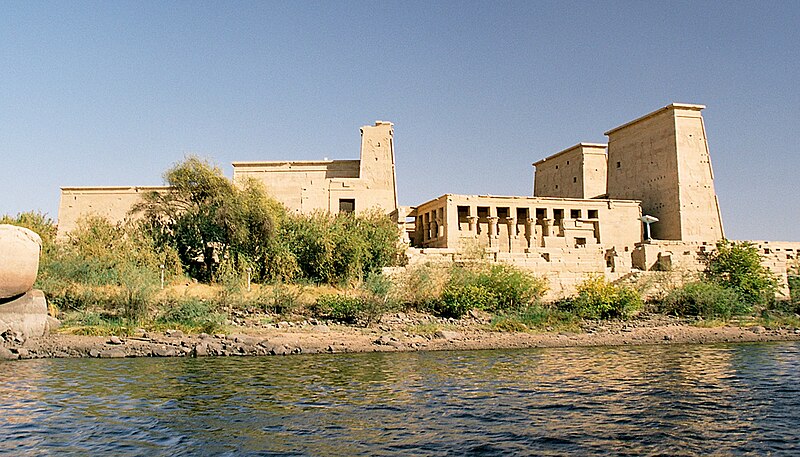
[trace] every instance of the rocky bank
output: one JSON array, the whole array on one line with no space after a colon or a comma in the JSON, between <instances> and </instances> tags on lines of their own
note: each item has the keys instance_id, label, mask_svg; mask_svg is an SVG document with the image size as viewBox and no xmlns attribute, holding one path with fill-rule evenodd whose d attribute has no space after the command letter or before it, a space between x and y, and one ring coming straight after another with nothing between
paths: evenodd
<instances>
[{"instance_id":1,"label":"rocky bank","mask_svg":"<svg viewBox=\"0 0 800 457\"><path fill-rule=\"evenodd\" d=\"M680 319L663 316L649 316L628 322L586 322L579 332L500 332L489 330L488 316L476 316L460 320L443 320L423 315L414 316L398 313L382 317L380 323L367 328L354 327L309 320L297 323L282 322L257 327L251 326L234 327L230 333L189 335L177 330L158 332L136 331L132 336L88 336L55 334L39 337L28 337L10 332L3 333L0 343L0 359L14 359L84 357L107 358L150 357L256 356L331 353L497 349L549 347L729 343L800 340L800 328L768 328L759 325L741 326L700 327Z\"/></svg>"}]
</instances>

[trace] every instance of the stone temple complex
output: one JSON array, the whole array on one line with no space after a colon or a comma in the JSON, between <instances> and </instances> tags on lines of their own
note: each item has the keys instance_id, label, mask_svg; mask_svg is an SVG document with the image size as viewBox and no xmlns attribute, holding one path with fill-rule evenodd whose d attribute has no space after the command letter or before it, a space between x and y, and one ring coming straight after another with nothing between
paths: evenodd
<instances>
[{"instance_id":1,"label":"stone temple complex","mask_svg":"<svg viewBox=\"0 0 800 457\"><path fill-rule=\"evenodd\" d=\"M725 234L716 193L701 105L674 103L606 132L608 144L580 143L534 163L534 196L444 195L411 207L400 207L398 203L392 123L380 121L361 128L360 159L352 160L233 162L233 181L250 178L262 181L270 195L294 212L357 212L377 208L392 216L400 225L411 263L455 259L466 250L476 247L485 250L493 261L512 263L549 279L552 297L568 294L589 274L602 273L610 280L618 280L647 271L660 270L698 271L705 256ZM143 193L164 187L127 187L62 187L58 229L61 237L74 228L78 218L93 213L120 222ZM765 264L780 277L785 290L788 266L797 259L800 243L759 242Z\"/></svg>"}]
</instances>

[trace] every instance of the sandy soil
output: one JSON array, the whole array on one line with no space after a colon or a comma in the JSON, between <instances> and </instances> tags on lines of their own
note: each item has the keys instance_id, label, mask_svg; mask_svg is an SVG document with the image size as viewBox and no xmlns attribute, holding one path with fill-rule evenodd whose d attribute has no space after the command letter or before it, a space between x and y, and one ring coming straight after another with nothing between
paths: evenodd
<instances>
[{"instance_id":1,"label":"sandy soil","mask_svg":"<svg viewBox=\"0 0 800 457\"><path fill-rule=\"evenodd\" d=\"M282 322L275 324L236 326L230 333L187 335L180 331L152 332L138 331L132 336L88 336L57 334L36 338L11 340L0 344L0 358L13 359L60 357L92 357L109 358L132 357L280 355L320 353L439 350L460 350L547 347L635 345L777 341L800 340L800 328L766 328L760 325L700 327L681 320L664 316L651 316L626 322L588 322L578 333L549 331L501 332L489 330L487 315L454 321L436 319L429 316L412 316L400 313L385 316L379 324L364 328L317 322L313 320L296 323Z\"/></svg>"}]
</instances>

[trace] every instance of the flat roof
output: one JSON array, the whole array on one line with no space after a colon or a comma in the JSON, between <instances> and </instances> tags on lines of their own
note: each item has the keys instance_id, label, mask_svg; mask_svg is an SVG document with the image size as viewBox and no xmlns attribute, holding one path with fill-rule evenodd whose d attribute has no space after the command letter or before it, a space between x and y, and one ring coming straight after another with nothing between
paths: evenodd
<instances>
[{"instance_id":1,"label":"flat roof","mask_svg":"<svg viewBox=\"0 0 800 457\"><path fill-rule=\"evenodd\" d=\"M668 110L683 109L699 111L706 108L706 105L695 104L673 103L666 106L619 126L604 133L607 136L619 130L639 122Z\"/></svg>"},{"instance_id":2,"label":"flat roof","mask_svg":"<svg viewBox=\"0 0 800 457\"><path fill-rule=\"evenodd\" d=\"M160 186L83 186L61 187L60 189L63 191L117 191L136 190L134 191L143 190L147 191L150 190L165 190L170 188L170 186L165 186Z\"/></svg>"},{"instance_id":3,"label":"flat roof","mask_svg":"<svg viewBox=\"0 0 800 457\"><path fill-rule=\"evenodd\" d=\"M586 148L607 148L607 144L582 142L575 145L551 155L532 164L534 166L555 158L561 155L579 148L585 147ZM605 152L596 152L599 154L605 154Z\"/></svg>"},{"instance_id":4,"label":"flat roof","mask_svg":"<svg viewBox=\"0 0 800 457\"><path fill-rule=\"evenodd\" d=\"M417 208L436 201L447 198L454 197L471 198L486 199L490 198L495 199L518 200L530 200L550 202L585 202L606 203L611 201L621 203L627 203L640 204L641 200L613 199L600 199L596 198L582 199L575 198L553 197L521 196L493 195L458 194L457 194L445 194L422 203L415 206Z\"/></svg>"},{"instance_id":5,"label":"flat roof","mask_svg":"<svg viewBox=\"0 0 800 457\"><path fill-rule=\"evenodd\" d=\"M234 167L241 166L239 167L266 166L277 166L289 164L306 165L326 165L334 163L347 163L360 162L360 159L346 159L342 160L311 160L289 161L285 160L279 161L246 161L232 162L232 166Z\"/></svg>"}]
</instances>

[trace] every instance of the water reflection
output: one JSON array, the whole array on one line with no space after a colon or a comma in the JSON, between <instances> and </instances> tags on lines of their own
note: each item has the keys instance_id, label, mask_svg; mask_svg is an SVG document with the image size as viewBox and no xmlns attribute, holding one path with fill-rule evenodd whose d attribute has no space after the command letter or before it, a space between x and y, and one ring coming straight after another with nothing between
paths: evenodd
<instances>
[{"instance_id":1,"label":"water reflection","mask_svg":"<svg viewBox=\"0 0 800 457\"><path fill-rule=\"evenodd\" d=\"M800 392L795 381L800 365L800 344L794 343L751 345L705 345L456 352L350 354L260 358L83 360L40 360L0 364L0 404L5 421L0 426L0 454L29 455L84 455L98 452L119 455L446 455L481 454L562 455L566 454L667 455L795 454Z\"/></svg>"}]
</instances>

